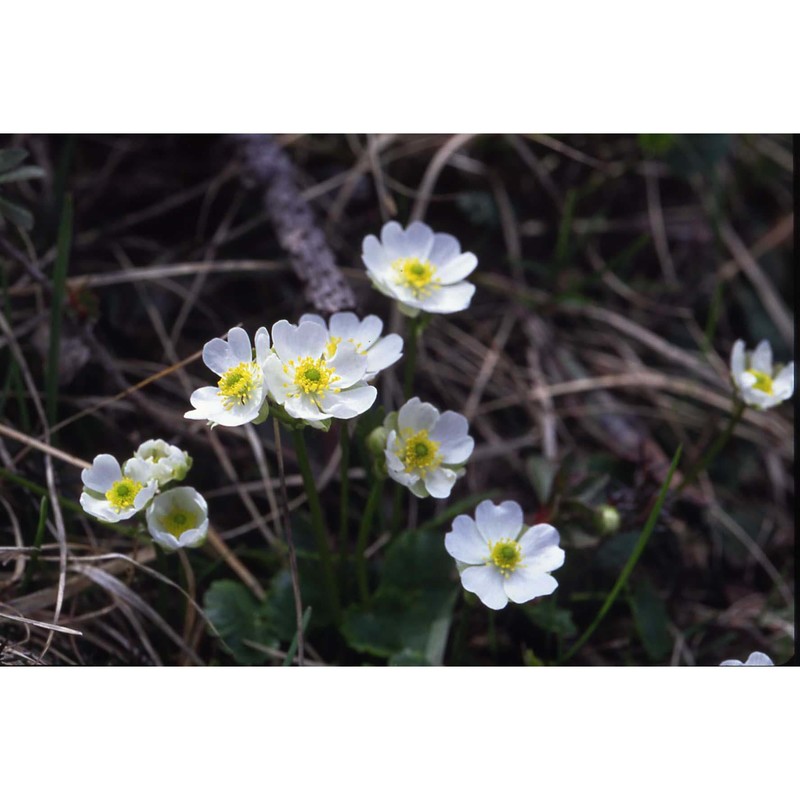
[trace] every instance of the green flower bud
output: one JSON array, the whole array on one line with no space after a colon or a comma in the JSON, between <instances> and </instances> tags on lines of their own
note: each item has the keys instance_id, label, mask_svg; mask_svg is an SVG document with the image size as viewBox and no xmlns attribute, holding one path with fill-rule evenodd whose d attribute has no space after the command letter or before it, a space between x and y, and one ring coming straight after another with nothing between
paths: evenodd
<instances>
[{"instance_id":1,"label":"green flower bud","mask_svg":"<svg viewBox=\"0 0 800 800\"><path fill-rule=\"evenodd\" d=\"M595 525L599 533L603 535L610 535L615 533L619 530L621 523L621 517L619 512L614 506L607 504L603 504L595 511Z\"/></svg>"},{"instance_id":2,"label":"green flower bud","mask_svg":"<svg viewBox=\"0 0 800 800\"><path fill-rule=\"evenodd\" d=\"M381 462L385 461L385 450L389 432L384 426L377 427L367 436L366 441L367 448L370 453L377 462Z\"/></svg>"}]
</instances>

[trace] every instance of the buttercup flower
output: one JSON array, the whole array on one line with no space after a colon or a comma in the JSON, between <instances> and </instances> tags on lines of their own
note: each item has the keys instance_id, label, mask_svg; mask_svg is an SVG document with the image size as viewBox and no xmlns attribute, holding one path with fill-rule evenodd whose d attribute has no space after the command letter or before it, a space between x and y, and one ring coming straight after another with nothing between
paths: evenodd
<instances>
[{"instance_id":1,"label":"buttercup flower","mask_svg":"<svg viewBox=\"0 0 800 800\"><path fill-rule=\"evenodd\" d=\"M792 396L794 389L794 365L792 361L785 366L773 365L772 352L769 342L765 340L761 341L754 351L745 351L744 340L736 340L731 355L731 373L735 387L744 403L756 409L764 410L777 405Z\"/></svg>"},{"instance_id":2,"label":"buttercup flower","mask_svg":"<svg viewBox=\"0 0 800 800\"><path fill-rule=\"evenodd\" d=\"M329 333L323 325L307 320L298 325L282 320L274 324L272 331L274 351L266 360L264 367L270 395L292 417L306 421L314 427L324 427L324 421L332 418L350 419L366 411L375 401L378 391L364 381L368 360L357 352L356 345L345 341L337 343L333 355L329 355Z\"/></svg>"},{"instance_id":3,"label":"buttercup flower","mask_svg":"<svg viewBox=\"0 0 800 800\"><path fill-rule=\"evenodd\" d=\"M203 347L203 362L220 377L216 387L208 386L195 390L189 399L194 409L185 413L185 418L207 420L213 425L239 426L252 421L268 410L265 403L267 394L263 371L264 362L269 354L270 340L266 328L262 327L257 330L255 337L255 358L252 351L249 335L241 328L229 329L227 342L217 337Z\"/></svg>"},{"instance_id":4,"label":"buttercup flower","mask_svg":"<svg viewBox=\"0 0 800 800\"><path fill-rule=\"evenodd\" d=\"M495 610L504 608L509 600L516 603L524 603L534 598L551 594L557 587L557 582L549 573L563 565L565 553L559 546L559 534L555 528L547 524L539 524L529 528L524 527L522 508L516 502L507 501L497 505L488 499L477 506L474 519L466 514L454 518L452 530L445 535L445 549L456 561L463 587L476 594L485 605Z\"/></svg>"},{"instance_id":5,"label":"buttercup flower","mask_svg":"<svg viewBox=\"0 0 800 800\"><path fill-rule=\"evenodd\" d=\"M384 324L376 315L370 315L361 320L352 312L339 312L332 315L327 325L321 316L314 314L304 314L298 322L312 321L326 329L328 336L326 348L326 357L330 359L334 356L340 342L349 342L355 345L357 353L366 359L366 369L363 380L371 381L379 372L397 362L402 356L403 338L396 334L380 337Z\"/></svg>"},{"instance_id":6,"label":"buttercup flower","mask_svg":"<svg viewBox=\"0 0 800 800\"><path fill-rule=\"evenodd\" d=\"M720 666L774 666L773 662L766 654L756 651L751 653L746 662L735 659L726 660L721 662Z\"/></svg>"},{"instance_id":7,"label":"buttercup flower","mask_svg":"<svg viewBox=\"0 0 800 800\"><path fill-rule=\"evenodd\" d=\"M399 411L388 415L383 425L389 430L385 450L387 473L396 481L407 487L418 497L432 496L438 498L447 498L456 480L463 472L462 465L470 456L474 447L474 440L467 435L468 423L464 416L452 411L439 412L432 404L424 403L415 397L405 403Z\"/></svg>"},{"instance_id":8,"label":"buttercup flower","mask_svg":"<svg viewBox=\"0 0 800 800\"><path fill-rule=\"evenodd\" d=\"M108 454L100 454L95 457L91 467L82 470L81 476L84 486L80 499L80 506L88 513L106 522L116 522L130 518L145 507L153 497L158 487L155 479L151 477L150 470L144 462L129 460L122 470L116 458Z\"/></svg>"},{"instance_id":9,"label":"buttercup flower","mask_svg":"<svg viewBox=\"0 0 800 800\"><path fill-rule=\"evenodd\" d=\"M470 252L462 253L458 239L448 234L434 233L428 226L420 222L414 222L405 230L393 220L382 227L380 240L372 234L364 238L362 257L373 285L380 292L399 301L400 310L409 316L416 316L422 311L433 313L450 313L463 310L469 306L476 286L464 280L477 266L477 257Z\"/></svg>"},{"instance_id":10,"label":"buttercup flower","mask_svg":"<svg viewBox=\"0 0 800 800\"><path fill-rule=\"evenodd\" d=\"M128 469L129 464L135 459L143 463L149 471L151 478L156 480L160 488L171 480L183 480L192 464L192 460L188 453L160 439L151 439L142 443L134 453L133 459L126 462L124 470Z\"/></svg>"},{"instance_id":11,"label":"buttercup flower","mask_svg":"<svg viewBox=\"0 0 800 800\"><path fill-rule=\"evenodd\" d=\"M207 502L193 487L180 487L168 490L158 495L147 509L146 518L149 532L153 539L166 551L171 552L183 547L200 547L205 541L209 527Z\"/></svg>"}]
</instances>

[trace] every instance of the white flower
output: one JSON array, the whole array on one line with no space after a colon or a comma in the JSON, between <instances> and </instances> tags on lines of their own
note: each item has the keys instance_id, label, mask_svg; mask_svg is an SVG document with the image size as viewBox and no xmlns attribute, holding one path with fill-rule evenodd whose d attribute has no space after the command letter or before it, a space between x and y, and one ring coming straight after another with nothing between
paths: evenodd
<instances>
[{"instance_id":1,"label":"white flower","mask_svg":"<svg viewBox=\"0 0 800 800\"><path fill-rule=\"evenodd\" d=\"M357 353L366 359L366 369L363 380L370 381L376 377L379 372L395 363L401 358L403 349L403 338L396 334L380 335L384 324L376 315L370 315L361 320L352 312L339 312L332 315L327 325L321 316L314 314L304 314L298 322L312 321L326 329L328 336L325 355L329 359L334 356L340 343L344 341L355 345Z\"/></svg>"},{"instance_id":2,"label":"white flower","mask_svg":"<svg viewBox=\"0 0 800 800\"><path fill-rule=\"evenodd\" d=\"M265 403L267 394L263 371L264 362L269 354L270 340L266 328L260 327L255 336L255 359L248 334L241 328L229 329L227 342L217 337L203 347L203 362L220 377L216 387L208 386L195 390L189 399L194 409L184 414L185 418L207 420L213 425L239 426L255 420L267 407Z\"/></svg>"},{"instance_id":3,"label":"white flower","mask_svg":"<svg viewBox=\"0 0 800 800\"><path fill-rule=\"evenodd\" d=\"M433 313L450 313L463 310L469 306L476 286L464 280L477 266L477 257L470 252L462 253L458 239L448 234L434 233L428 226L420 222L414 222L404 231L397 222L392 221L383 225L380 242L373 234L364 238L362 257L373 285L380 292L399 301L401 311L409 316L416 316L422 311Z\"/></svg>"},{"instance_id":4,"label":"white flower","mask_svg":"<svg viewBox=\"0 0 800 800\"><path fill-rule=\"evenodd\" d=\"M375 402L377 390L363 381L368 361L356 350L354 343L340 342L332 356L328 357L328 332L324 326L312 321L304 321L298 326L282 320L274 324L272 331L274 351L266 360L264 369L271 397L292 417L306 421L315 427L324 427L323 422L332 418L350 419L366 411Z\"/></svg>"},{"instance_id":5,"label":"white flower","mask_svg":"<svg viewBox=\"0 0 800 800\"><path fill-rule=\"evenodd\" d=\"M736 340L731 355L731 373L734 384L744 403L759 410L764 410L777 405L792 396L794 389L794 365L792 361L785 366L773 365L772 352L769 342L765 340L761 341L754 351L745 351L745 343L741 340Z\"/></svg>"},{"instance_id":6,"label":"white flower","mask_svg":"<svg viewBox=\"0 0 800 800\"><path fill-rule=\"evenodd\" d=\"M191 487L178 487L159 494L147 509L146 518L149 532L153 539L167 551L171 552L183 547L200 547L205 541L209 527L207 503L201 494Z\"/></svg>"},{"instance_id":7,"label":"white flower","mask_svg":"<svg viewBox=\"0 0 800 800\"><path fill-rule=\"evenodd\" d=\"M385 450L387 473L396 481L407 487L418 497L448 498L456 480L463 472L462 465L470 456L474 447L474 440L467 435L468 423L464 416L452 411L439 412L432 404L424 403L415 397L407 401L397 412L388 415L384 424L389 430Z\"/></svg>"},{"instance_id":8,"label":"white flower","mask_svg":"<svg viewBox=\"0 0 800 800\"><path fill-rule=\"evenodd\" d=\"M721 662L720 666L774 666L773 662L766 654L756 651L751 653L746 662L735 659L726 660Z\"/></svg>"},{"instance_id":9,"label":"white flower","mask_svg":"<svg viewBox=\"0 0 800 800\"><path fill-rule=\"evenodd\" d=\"M151 439L142 443L134 453L133 459L129 459L125 464L123 471L127 471L132 461L137 460L143 463L149 472L151 478L157 481L159 488L172 480L183 480L192 464L192 460L188 453L160 439Z\"/></svg>"},{"instance_id":10,"label":"white flower","mask_svg":"<svg viewBox=\"0 0 800 800\"><path fill-rule=\"evenodd\" d=\"M81 476L84 486L80 499L80 506L88 513L106 522L116 522L130 518L145 507L153 497L157 489L157 482L151 476L148 468L142 461L126 462L124 470L120 466L116 458L108 454L100 454L95 457L91 467L82 470Z\"/></svg>"},{"instance_id":11,"label":"white flower","mask_svg":"<svg viewBox=\"0 0 800 800\"><path fill-rule=\"evenodd\" d=\"M557 587L557 582L549 573L563 565L565 553L559 546L559 535L556 529L544 523L528 528L524 526L522 509L516 502L508 501L496 505L487 499L477 506L474 520L469 515L459 515L454 519L452 529L445 537L445 549L457 562L463 587L476 594L485 605L495 610L504 608L509 600L516 603L524 603L534 598L551 594Z\"/></svg>"}]
</instances>

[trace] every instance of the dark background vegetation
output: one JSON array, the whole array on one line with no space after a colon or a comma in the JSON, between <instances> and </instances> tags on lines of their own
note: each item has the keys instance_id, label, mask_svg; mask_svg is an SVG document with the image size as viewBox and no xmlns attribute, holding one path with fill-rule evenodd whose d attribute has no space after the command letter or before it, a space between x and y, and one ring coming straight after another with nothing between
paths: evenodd
<instances>
[{"instance_id":1,"label":"dark background vegetation","mask_svg":"<svg viewBox=\"0 0 800 800\"><path fill-rule=\"evenodd\" d=\"M682 468L696 461L726 422L731 397L727 363L733 341L769 339L779 362L793 359L793 149L788 136L597 136L288 135L276 138L296 168L297 182L358 300L358 310L399 324L390 302L370 288L359 258L362 239L391 217L405 223L416 210L434 230L452 233L479 258L474 302L467 312L435 318L425 332L414 388L421 398L469 416L476 452L449 500L413 503L409 519L437 549L450 523L442 516L459 501L470 511L480 497L518 500L529 522L549 520L559 528L567 555L555 596L494 614L459 592L449 612L441 659L445 664L531 664L556 662L590 623L629 555L679 443L684 445ZM28 234L9 222L0 232L3 312L25 363L1 334L0 424L40 443L47 438L24 378L26 369L46 404L58 400L52 424L86 412L51 433L53 484L64 498L62 524L53 513L44 452L19 437L0 440L0 613L33 621L25 624L0 617L0 660L10 663L99 664L282 663L293 619L274 497L276 471L272 428L209 430L183 419L191 390L211 380L200 360L168 370L238 323L249 331L311 310L262 203L263 189L243 165L236 140L221 136L0 136L0 147L25 147L44 178L0 185L0 195L30 210L36 222ZM790 402L768 412L748 411L723 454L692 488L672 495L629 586L572 664L714 664L761 649L780 664L792 657L794 636L793 407ZM163 438L188 450L196 461L187 481L208 497L212 522L228 550L210 547L166 559L127 526L102 527L73 507L80 491L79 460L109 451L121 460L146 438ZM419 654L392 643L362 648L326 627L325 609L313 603L313 561L302 584L315 608L307 635L310 660L327 663L418 663ZM58 230L69 197L74 209L56 389L47 375ZM331 530L338 530L338 439L334 431L308 437ZM202 605L212 584L222 593L231 631L226 650L197 611L162 574ZM306 537L300 481L289 442L283 441L300 548ZM354 525L366 496L363 451L354 446L352 472ZM402 362L378 383L385 410L401 403ZM594 516L601 503L618 509L620 529L602 532ZM81 631L81 638L33 624L53 621L61 574L65 593L57 624ZM387 536L379 534L369 555L376 581L386 561ZM263 604L242 583L252 578L266 593ZM377 408L359 429L381 420Z\"/></svg>"}]
</instances>

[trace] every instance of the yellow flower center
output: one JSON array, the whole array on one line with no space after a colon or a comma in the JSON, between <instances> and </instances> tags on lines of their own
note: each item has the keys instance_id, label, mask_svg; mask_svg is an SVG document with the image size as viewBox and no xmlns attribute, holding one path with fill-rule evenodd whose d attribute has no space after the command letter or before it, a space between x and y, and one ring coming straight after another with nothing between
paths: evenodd
<instances>
[{"instance_id":1,"label":"yellow flower center","mask_svg":"<svg viewBox=\"0 0 800 800\"><path fill-rule=\"evenodd\" d=\"M177 539L184 532L196 527L199 521L197 515L188 509L178 508L173 508L169 513L161 517L159 521L162 527Z\"/></svg>"},{"instance_id":2,"label":"yellow flower center","mask_svg":"<svg viewBox=\"0 0 800 800\"><path fill-rule=\"evenodd\" d=\"M764 392L769 395L773 395L774 392L773 387L773 380L771 376L765 373L752 369L746 371L756 379L752 388L754 388Z\"/></svg>"},{"instance_id":3,"label":"yellow flower center","mask_svg":"<svg viewBox=\"0 0 800 800\"><path fill-rule=\"evenodd\" d=\"M417 258L405 258L396 260L391 264L397 273L397 280L399 284L408 288L418 297L428 297L440 283L439 279L435 278L436 268L427 260L423 261Z\"/></svg>"},{"instance_id":4,"label":"yellow flower center","mask_svg":"<svg viewBox=\"0 0 800 800\"><path fill-rule=\"evenodd\" d=\"M245 405L249 402L254 391L262 384L262 373L256 363L252 362L241 362L236 366L229 369L223 374L218 383L219 393L222 398L223 407L228 411L237 404Z\"/></svg>"},{"instance_id":5,"label":"yellow flower center","mask_svg":"<svg viewBox=\"0 0 800 800\"><path fill-rule=\"evenodd\" d=\"M398 451L398 456L404 463L406 472L418 472L424 476L429 470L433 469L441 463L442 457L438 455L439 443L431 440L428 436L428 430L422 430L405 439L405 445Z\"/></svg>"},{"instance_id":6,"label":"yellow flower center","mask_svg":"<svg viewBox=\"0 0 800 800\"><path fill-rule=\"evenodd\" d=\"M326 390L339 379L333 368L326 366L324 358L315 359L309 356L301 359L295 367L294 383L304 394L314 394L323 397ZM333 389L334 393L340 390Z\"/></svg>"},{"instance_id":7,"label":"yellow flower center","mask_svg":"<svg viewBox=\"0 0 800 800\"><path fill-rule=\"evenodd\" d=\"M127 477L113 483L112 487L104 495L116 512L120 512L129 508L133 505L136 496L144 485Z\"/></svg>"},{"instance_id":8,"label":"yellow flower center","mask_svg":"<svg viewBox=\"0 0 800 800\"><path fill-rule=\"evenodd\" d=\"M514 571L519 565L522 559L521 547L517 541L507 538L503 538L494 543L490 542L490 557L486 563L492 562L499 570L502 576L506 577Z\"/></svg>"}]
</instances>

